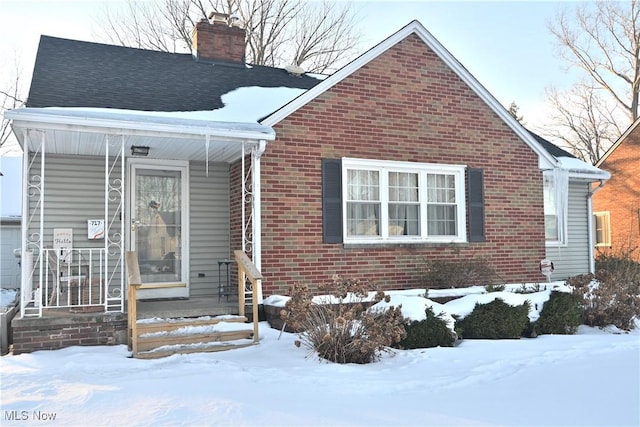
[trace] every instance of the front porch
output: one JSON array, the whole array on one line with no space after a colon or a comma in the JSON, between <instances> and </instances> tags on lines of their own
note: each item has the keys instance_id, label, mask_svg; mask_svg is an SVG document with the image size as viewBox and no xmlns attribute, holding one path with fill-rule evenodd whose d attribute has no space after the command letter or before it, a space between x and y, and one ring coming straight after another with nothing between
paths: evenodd
<instances>
[{"instance_id":1,"label":"front porch","mask_svg":"<svg viewBox=\"0 0 640 427\"><path fill-rule=\"evenodd\" d=\"M42 317L15 317L11 324L13 331L13 354L26 353L41 350L55 350L76 345L109 345L128 344L128 308L126 302L124 312L71 312L66 308L51 308L44 310ZM220 302L217 296L170 300L137 301L137 319L166 318L195 318L207 316L212 317L223 315L235 315L239 314L237 297L227 301L223 297Z\"/></svg>"},{"instance_id":2,"label":"front porch","mask_svg":"<svg viewBox=\"0 0 640 427\"><path fill-rule=\"evenodd\" d=\"M125 313L127 302L125 251L137 251L144 283L174 285L139 291L142 300L163 299L198 301L208 298L219 313L227 313L228 292L220 298L222 287L230 285L229 275L224 286L221 279L221 264L237 249L242 249L260 269L260 155L274 135L273 129L252 123L223 123L166 115L74 109L25 109L7 112L23 150L23 209L21 261L21 317L56 318L58 312Z\"/></svg>"}]
</instances>

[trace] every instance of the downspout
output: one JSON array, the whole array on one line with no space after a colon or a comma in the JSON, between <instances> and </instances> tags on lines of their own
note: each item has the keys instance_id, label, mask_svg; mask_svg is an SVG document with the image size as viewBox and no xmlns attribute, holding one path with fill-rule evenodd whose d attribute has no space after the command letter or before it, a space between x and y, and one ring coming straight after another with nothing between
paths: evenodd
<instances>
[{"instance_id":1,"label":"downspout","mask_svg":"<svg viewBox=\"0 0 640 427\"><path fill-rule=\"evenodd\" d=\"M253 172L251 178L252 178L253 200L253 219L252 223L253 243L253 248L252 260L257 269L261 272L261 189L260 185L261 181L260 159L266 148L266 140L260 140L258 145L253 150ZM263 301L261 285L258 290L258 303L262 303Z\"/></svg>"},{"instance_id":2,"label":"downspout","mask_svg":"<svg viewBox=\"0 0 640 427\"><path fill-rule=\"evenodd\" d=\"M589 190L588 195L587 201L588 215L588 229L589 267L589 272L595 275L595 256L594 252L593 231L593 215L592 198L594 194L602 188L606 181L601 179L598 186L594 188Z\"/></svg>"}]
</instances>

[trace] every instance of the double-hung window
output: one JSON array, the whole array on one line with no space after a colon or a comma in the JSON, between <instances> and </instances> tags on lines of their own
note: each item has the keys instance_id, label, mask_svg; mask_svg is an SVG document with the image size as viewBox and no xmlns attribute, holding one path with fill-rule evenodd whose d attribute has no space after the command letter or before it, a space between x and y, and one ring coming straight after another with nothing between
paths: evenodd
<instances>
[{"instance_id":1,"label":"double-hung window","mask_svg":"<svg viewBox=\"0 0 640 427\"><path fill-rule=\"evenodd\" d=\"M367 243L383 241L398 242L461 242L466 241L466 224L464 180L465 167L460 165L444 165L408 162L378 161L348 158L342 159L343 213L344 242Z\"/></svg>"},{"instance_id":2,"label":"double-hung window","mask_svg":"<svg viewBox=\"0 0 640 427\"><path fill-rule=\"evenodd\" d=\"M611 246L611 236L610 215L610 211L604 211L600 212L594 212L595 226L595 246L600 247L604 247Z\"/></svg>"}]
</instances>

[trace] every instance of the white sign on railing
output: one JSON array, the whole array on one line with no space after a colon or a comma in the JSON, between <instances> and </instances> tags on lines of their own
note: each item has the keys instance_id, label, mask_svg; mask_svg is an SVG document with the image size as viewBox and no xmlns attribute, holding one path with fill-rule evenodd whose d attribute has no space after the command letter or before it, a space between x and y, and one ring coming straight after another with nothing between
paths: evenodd
<instances>
[{"instance_id":1,"label":"white sign on railing","mask_svg":"<svg viewBox=\"0 0 640 427\"><path fill-rule=\"evenodd\" d=\"M72 252L73 244L73 230L70 228L60 229L62 228L58 228L53 230L53 247L57 256L62 262L67 263L71 263L73 260Z\"/></svg>"}]
</instances>

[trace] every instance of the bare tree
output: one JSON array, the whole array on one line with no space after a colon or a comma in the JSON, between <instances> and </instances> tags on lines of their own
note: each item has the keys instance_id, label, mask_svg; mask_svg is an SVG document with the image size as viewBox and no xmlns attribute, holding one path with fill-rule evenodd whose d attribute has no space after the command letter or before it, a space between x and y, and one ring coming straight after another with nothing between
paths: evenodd
<instances>
[{"instance_id":1,"label":"bare tree","mask_svg":"<svg viewBox=\"0 0 640 427\"><path fill-rule=\"evenodd\" d=\"M509 114L514 118L521 124L524 126L526 123L524 122L524 118L523 116L519 114L520 107L517 105L515 101L512 101L509 106L508 109Z\"/></svg>"},{"instance_id":2,"label":"bare tree","mask_svg":"<svg viewBox=\"0 0 640 427\"><path fill-rule=\"evenodd\" d=\"M126 46L173 52L191 52L191 32L198 21L207 17L211 11L237 16L247 32L247 61L253 64L275 66L298 65L312 72L326 72L335 69L351 58L361 37L356 25L356 12L351 3L325 0L320 2L311 2L303 0L157 0L146 2L128 0L124 9L115 10L107 6L98 21L98 27L109 42Z\"/></svg>"},{"instance_id":3,"label":"bare tree","mask_svg":"<svg viewBox=\"0 0 640 427\"><path fill-rule=\"evenodd\" d=\"M561 48L561 55L570 64L584 71L593 83L594 87L600 88L607 92L626 113L630 123L638 117L638 103L640 92L640 4L635 0L631 0L626 3L600 0L595 3L595 7L590 3L576 8L574 16L569 17L566 11L561 12L557 17L555 24L549 26Z\"/></svg>"},{"instance_id":4,"label":"bare tree","mask_svg":"<svg viewBox=\"0 0 640 427\"><path fill-rule=\"evenodd\" d=\"M542 133L551 138L562 142L577 157L591 164L595 164L601 156L619 136L622 130L618 124L622 121L619 106L608 103L601 94L603 90L591 84L582 83L575 86L566 93L562 93L553 88L547 89L547 97L553 109L551 126L546 127Z\"/></svg>"},{"instance_id":5,"label":"bare tree","mask_svg":"<svg viewBox=\"0 0 640 427\"><path fill-rule=\"evenodd\" d=\"M22 87L20 78L21 74L21 68L17 57L14 57L13 66L12 70L8 70L4 75L6 79L3 83L3 87L0 87L0 115L2 115L2 121L0 125L0 148L4 147L6 148L5 144L9 142L12 137L12 133L9 120L5 119L3 113L8 110L22 107L25 103L22 93Z\"/></svg>"}]
</instances>

